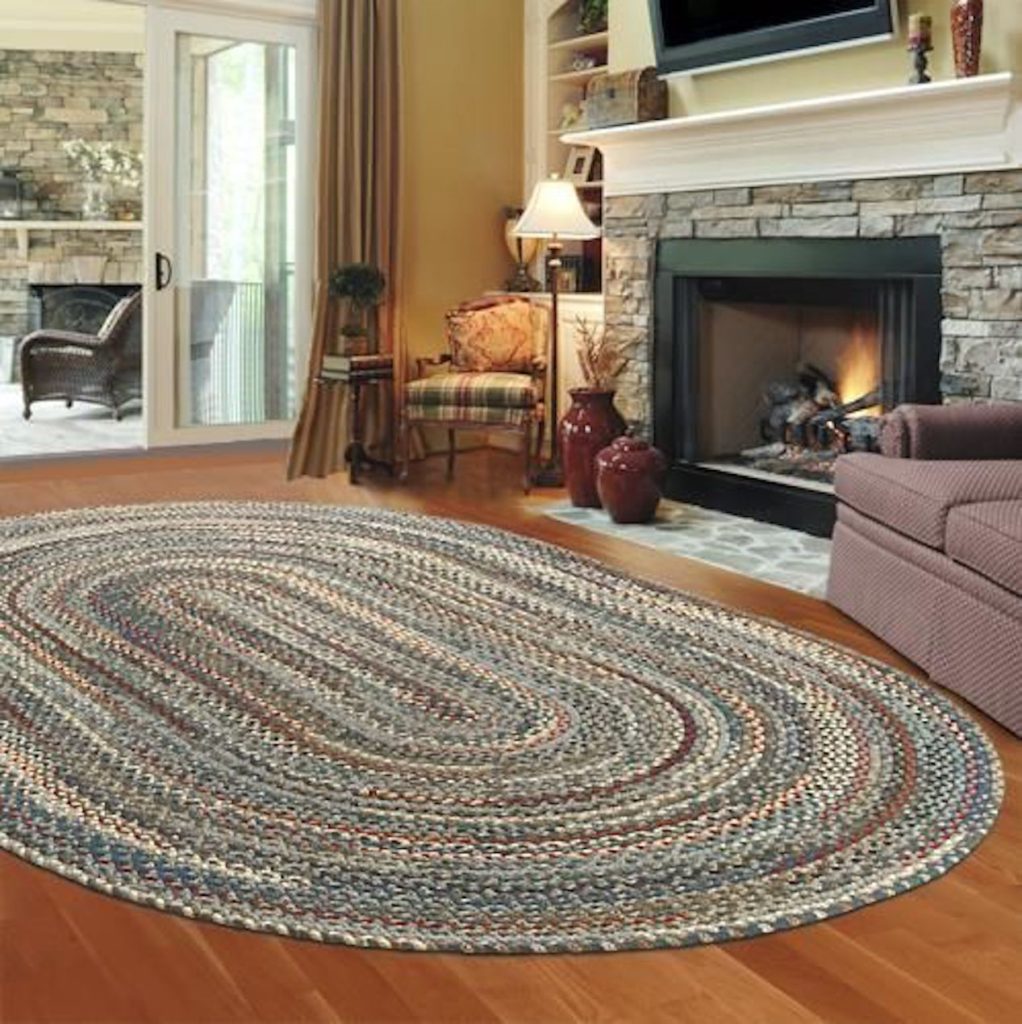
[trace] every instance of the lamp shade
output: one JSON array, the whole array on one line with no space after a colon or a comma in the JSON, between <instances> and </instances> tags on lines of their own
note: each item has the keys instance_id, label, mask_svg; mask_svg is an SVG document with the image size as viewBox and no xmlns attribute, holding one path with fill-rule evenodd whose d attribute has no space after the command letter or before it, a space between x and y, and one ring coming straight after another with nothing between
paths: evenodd
<instances>
[{"instance_id":1,"label":"lamp shade","mask_svg":"<svg viewBox=\"0 0 1022 1024\"><path fill-rule=\"evenodd\" d=\"M554 177L537 182L526 208L513 232L520 237L551 238L566 240L582 240L598 237L600 232L585 213L573 183Z\"/></svg>"}]
</instances>

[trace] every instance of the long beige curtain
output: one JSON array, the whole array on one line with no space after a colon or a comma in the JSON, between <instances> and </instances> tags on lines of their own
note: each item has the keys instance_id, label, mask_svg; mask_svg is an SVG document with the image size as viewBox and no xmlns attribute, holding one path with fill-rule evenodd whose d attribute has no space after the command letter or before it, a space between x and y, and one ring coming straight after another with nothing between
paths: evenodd
<instances>
[{"instance_id":1,"label":"long beige curtain","mask_svg":"<svg viewBox=\"0 0 1022 1024\"><path fill-rule=\"evenodd\" d=\"M404 380L403 355L398 340L399 279L398 274L400 94L399 45L399 0L319 0L319 82L316 286L308 385L289 456L288 478L304 475L322 477L342 467L349 429L349 398L344 387L316 383L324 354L331 349L338 332L338 309L328 292L328 277L334 266L355 261L378 265L387 279L386 297L379 313L380 350L395 352L395 380ZM372 386L363 389L365 438L371 450L389 447L394 434L394 413L384 387Z\"/></svg>"}]
</instances>

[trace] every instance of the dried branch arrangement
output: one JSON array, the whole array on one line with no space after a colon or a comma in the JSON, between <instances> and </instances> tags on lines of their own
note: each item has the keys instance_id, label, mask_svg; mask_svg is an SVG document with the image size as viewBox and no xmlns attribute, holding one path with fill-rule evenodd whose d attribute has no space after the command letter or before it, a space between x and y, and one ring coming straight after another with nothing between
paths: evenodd
<instances>
[{"instance_id":1,"label":"dried branch arrangement","mask_svg":"<svg viewBox=\"0 0 1022 1024\"><path fill-rule=\"evenodd\" d=\"M604 325L587 320L579 315L575 321L577 336L577 353L582 373L588 387L601 390L608 390L629 360L622 350L624 346L607 337Z\"/></svg>"}]
</instances>

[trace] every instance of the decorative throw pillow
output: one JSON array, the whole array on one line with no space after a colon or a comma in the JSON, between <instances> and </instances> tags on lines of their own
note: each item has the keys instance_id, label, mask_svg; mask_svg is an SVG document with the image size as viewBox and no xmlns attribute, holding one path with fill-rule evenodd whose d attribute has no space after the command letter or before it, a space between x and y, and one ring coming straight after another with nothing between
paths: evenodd
<instances>
[{"instance_id":1,"label":"decorative throw pillow","mask_svg":"<svg viewBox=\"0 0 1022 1024\"><path fill-rule=\"evenodd\" d=\"M526 300L510 297L496 297L462 305L447 314L447 337L454 369L464 372L530 372L535 351L536 323L533 305Z\"/></svg>"}]
</instances>

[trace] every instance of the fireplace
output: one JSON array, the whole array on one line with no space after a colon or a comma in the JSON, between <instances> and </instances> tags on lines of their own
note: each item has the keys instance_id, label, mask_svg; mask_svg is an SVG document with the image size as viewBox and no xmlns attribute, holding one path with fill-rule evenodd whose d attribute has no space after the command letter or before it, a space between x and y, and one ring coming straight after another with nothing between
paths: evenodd
<instances>
[{"instance_id":1,"label":"fireplace","mask_svg":"<svg viewBox=\"0 0 1022 1024\"><path fill-rule=\"evenodd\" d=\"M68 331L94 335L98 332L109 314L119 300L138 291L141 285L135 284L69 285L33 284L29 286L29 332L43 328Z\"/></svg>"},{"instance_id":2,"label":"fireplace","mask_svg":"<svg viewBox=\"0 0 1022 1024\"><path fill-rule=\"evenodd\" d=\"M669 460L668 496L828 536L834 522L833 471L838 453L874 447L879 413L901 402L939 402L941 252L939 238L926 236L901 239L836 239L812 238L667 240L658 244L655 285L654 438Z\"/></svg>"}]
</instances>

